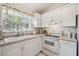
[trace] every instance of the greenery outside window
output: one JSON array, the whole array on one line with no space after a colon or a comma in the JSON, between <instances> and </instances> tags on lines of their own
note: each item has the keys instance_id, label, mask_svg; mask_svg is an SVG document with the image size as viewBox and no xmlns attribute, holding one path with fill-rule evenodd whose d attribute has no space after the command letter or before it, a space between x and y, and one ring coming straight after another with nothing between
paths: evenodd
<instances>
[{"instance_id":1,"label":"greenery outside window","mask_svg":"<svg viewBox=\"0 0 79 59\"><path fill-rule=\"evenodd\" d=\"M33 16L28 15L24 13L18 11L14 9L4 6L1 7L3 8L2 12L3 26L3 32L13 32L18 31L16 32L21 31L32 31L34 26L34 23Z\"/></svg>"}]
</instances>

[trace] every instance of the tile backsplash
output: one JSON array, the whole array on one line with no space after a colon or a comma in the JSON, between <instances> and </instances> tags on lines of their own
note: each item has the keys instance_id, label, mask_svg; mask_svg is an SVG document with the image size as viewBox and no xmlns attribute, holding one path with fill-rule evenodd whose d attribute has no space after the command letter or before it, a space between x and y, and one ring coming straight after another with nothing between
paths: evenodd
<instances>
[{"instance_id":1,"label":"tile backsplash","mask_svg":"<svg viewBox=\"0 0 79 59\"><path fill-rule=\"evenodd\" d=\"M63 27L64 34L68 37L71 38L76 38L76 27L74 26L70 26L66 27Z\"/></svg>"},{"instance_id":2,"label":"tile backsplash","mask_svg":"<svg viewBox=\"0 0 79 59\"><path fill-rule=\"evenodd\" d=\"M76 27L74 26L69 26L67 27L63 27L64 29L64 31L66 31L70 33L76 33Z\"/></svg>"}]
</instances>

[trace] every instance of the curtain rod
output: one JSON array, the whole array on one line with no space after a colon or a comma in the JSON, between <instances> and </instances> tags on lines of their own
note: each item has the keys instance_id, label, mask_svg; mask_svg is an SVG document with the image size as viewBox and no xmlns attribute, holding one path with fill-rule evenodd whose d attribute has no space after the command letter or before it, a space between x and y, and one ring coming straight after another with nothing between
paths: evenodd
<instances>
[{"instance_id":1,"label":"curtain rod","mask_svg":"<svg viewBox=\"0 0 79 59\"><path fill-rule=\"evenodd\" d=\"M10 6L5 5L1 5L9 8L10 8L23 13L26 14L33 16L34 15L24 12L19 10L15 8L10 7Z\"/></svg>"}]
</instances>

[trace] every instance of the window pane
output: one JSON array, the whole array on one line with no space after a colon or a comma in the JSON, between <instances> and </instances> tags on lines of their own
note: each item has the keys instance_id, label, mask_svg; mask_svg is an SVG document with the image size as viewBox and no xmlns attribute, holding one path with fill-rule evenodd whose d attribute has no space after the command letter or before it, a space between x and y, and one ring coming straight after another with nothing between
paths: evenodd
<instances>
[{"instance_id":1,"label":"window pane","mask_svg":"<svg viewBox=\"0 0 79 59\"><path fill-rule=\"evenodd\" d=\"M32 31L34 26L34 23L33 16L28 15L23 13L10 8L3 6L3 15L2 13L3 19L3 24L4 28L3 26L3 31L6 32L19 31Z\"/></svg>"}]
</instances>

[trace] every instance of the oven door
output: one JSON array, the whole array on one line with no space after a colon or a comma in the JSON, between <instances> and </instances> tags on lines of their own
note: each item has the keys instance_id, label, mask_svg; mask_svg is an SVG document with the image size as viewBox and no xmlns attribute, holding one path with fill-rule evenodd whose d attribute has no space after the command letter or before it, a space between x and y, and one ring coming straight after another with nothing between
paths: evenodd
<instances>
[{"instance_id":1,"label":"oven door","mask_svg":"<svg viewBox=\"0 0 79 59\"><path fill-rule=\"evenodd\" d=\"M45 40L45 48L54 53L58 54L58 40Z\"/></svg>"}]
</instances>

